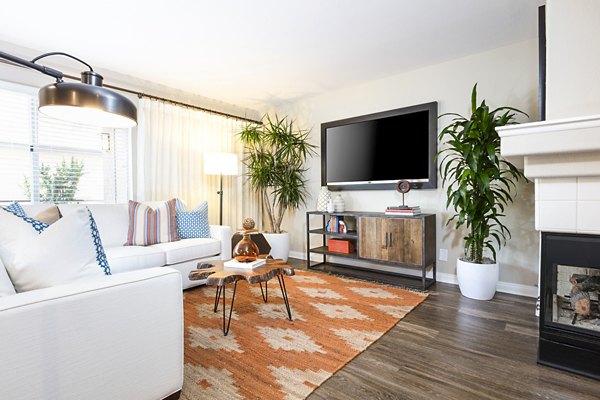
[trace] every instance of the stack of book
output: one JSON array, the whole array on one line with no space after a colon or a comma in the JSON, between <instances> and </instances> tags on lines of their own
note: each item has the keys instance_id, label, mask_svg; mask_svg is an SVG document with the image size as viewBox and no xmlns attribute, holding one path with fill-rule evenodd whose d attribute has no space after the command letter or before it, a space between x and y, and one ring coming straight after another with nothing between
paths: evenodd
<instances>
[{"instance_id":1,"label":"stack of book","mask_svg":"<svg viewBox=\"0 0 600 400\"><path fill-rule=\"evenodd\" d=\"M330 232L339 233L347 233L347 228L345 223L343 220L343 216L333 215L332 214L329 220L326 225L326 231Z\"/></svg>"},{"instance_id":2,"label":"stack of book","mask_svg":"<svg viewBox=\"0 0 600 400\"><path fill-rule=\"evenodd\" d=\"M261 266L266 264L266 260L264 259L258 259L252 262L240 262L235 259L234 259L224 262L224 267L227 268L249 269L253 269Z\"/></svg>"},{"instance_id":3,"label":"stack of book","mask_svg":"<svg viewBox=\"0 0 600 400\"><path fill-rule=\"evenodd\" d=\"M415 216L421 214L421 210L419 206L412 207L404 206L389 206L385 211L386 216L387 215L410 216Z\"/></svg>"}]
</instances>

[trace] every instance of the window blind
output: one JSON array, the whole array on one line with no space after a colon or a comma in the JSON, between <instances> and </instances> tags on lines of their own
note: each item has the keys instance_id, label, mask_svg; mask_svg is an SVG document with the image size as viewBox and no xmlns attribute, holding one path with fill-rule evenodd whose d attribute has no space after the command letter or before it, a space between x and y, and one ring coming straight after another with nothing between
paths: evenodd
<instances>
[{"instance_id":1,"label":"window blind","mask_svg":"<svg viewBox=\"0 0 600 400\"><path fill-rule=\"evenodd\" d=\"M2 185L0 185L0 201L22 201L68 203L107 203L124 202L129 198L130 178L129 146L130 148L129 129L106 129L75 124L46 117L37 111L37 90L26 86L0 83L0 170Z\"/></svg>"}]
</instances>

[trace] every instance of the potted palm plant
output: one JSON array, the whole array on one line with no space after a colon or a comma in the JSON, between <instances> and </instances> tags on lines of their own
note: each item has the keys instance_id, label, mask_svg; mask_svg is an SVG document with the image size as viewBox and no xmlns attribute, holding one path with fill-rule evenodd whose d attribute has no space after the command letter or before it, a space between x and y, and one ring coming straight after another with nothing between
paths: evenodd
<instances>
[{"instance_id":1,"label":"potted palm plant","mask_svg":"<svg viewBox=\"0 0 600 400\"><path fill-rule=\"evenodd\" d=\"M248 123L239 134L240 139L245 148L246 154L243 161L247 168L247 177L252 188L260 193L266 218L267 228L264 234L272 248L271 255L275 258L281 258L287 261L289 253L289 233L283 231L281 225L286 211L296 209L305 204L308 195L304 174L306 170L305 165L306 160L315 153L316 146L309 142L309 130L297 129L293 121L287 117L280 118L276 115L273 119L266 114L262 124Z\"/></svg>"},{"instance_id":2,"label":"potted palm plant","mask_svg":"<svg viewBox=\"0 0 600 400\"><path fill-rule=\"evenodd\" d=\"M516 124L515 117L517 113L528 116L520 110L510 107L500 107L491 111L485 100L477 105L477 84L472 88L471 103L471 116L467 118L455 113L442 114L440 118L449 115L453 116L452 122L442 130L439 136L440 141L447 139L445 147L437 154L441 158L440 171L443 182L447 187L447 209L451 204L455 214L447 221L447 225L454 222L457 229L464 225L468 230L464 245L464 257L457 259L457 277L461 293L467 297L480 300L488 300L494 297L499 276L499 268L496 260L497 252L511 236L509 229L502 222L506 205L513 202L513 196L516 192L516 180L525 179L523 174L511 163L500 157L500 138L495 128L506 125Z\"/></svg>"}]
</instances>

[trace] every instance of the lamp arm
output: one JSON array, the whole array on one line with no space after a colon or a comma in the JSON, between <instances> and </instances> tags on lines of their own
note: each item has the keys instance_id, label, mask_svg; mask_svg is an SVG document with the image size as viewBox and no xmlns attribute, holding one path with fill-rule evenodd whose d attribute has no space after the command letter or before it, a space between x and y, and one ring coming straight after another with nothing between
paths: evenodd
<instances>
[{"instance_id":1,"label":"lamp arm","mask_svg":"<svg viewBox=\"0 0 600 400\"><path fill-rule=\"evenodd\" d=\"M26 60L9 54L4 52L0 51L0 58L8 60L14 63L36 70L46 75L56 78L57 82L62 82L64 75L61 71L56 70L52 68L36 64L35 62Z\"/></svg>"},{"instance_id":2,"label":"lamp arm","mask_svg":"<svg viewBox=\"0 0 600 400\"><path fill-rule=\"evenodd\" d=\"M90 71L94 71L92 67L87 63L80 59L67 53L61 52L48 52L50 53L45 53L32 59L31 62L34 63L39 60L46 57L50 56L59 55L67 57L75 60L83 64L87 67L88 67Z\"/></svg>"}]
</instances>

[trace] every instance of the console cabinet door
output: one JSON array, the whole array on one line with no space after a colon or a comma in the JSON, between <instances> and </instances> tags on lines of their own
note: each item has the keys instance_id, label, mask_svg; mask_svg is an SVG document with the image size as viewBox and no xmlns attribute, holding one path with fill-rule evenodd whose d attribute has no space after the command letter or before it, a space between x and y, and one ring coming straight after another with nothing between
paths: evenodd
<instances>
[{"instance_id":1,"label":"console cabinet door","mask_svg":"<svg viewBox=\"0 0 600 400\"><path fill-rule=\"evenodd\" d=\"M411 219L389 218L385 220L386 227L385 230L388 234L387 261L419 265L422 265L422 223L420 219Z\"/></svg>"},{"instance_id":2,"label":"console cabinet door","mask_svg":"<svg viewBox=\"0 0 600 400\"><path fill-rule=\"evenodd\" d=\"M385 260L383 253L386 245L385 240L385 234L382 228L382 218L366 217L359 217L359 257L380 260Z\"/></svg>"},{"instance_id":3,"label":"console cabinet door","mask_svg":"<svg viewBox=\"0 0 600 400\"><path fill-rule=\"evenodd\" d=\"M423 260L422 249L422 219L394 218L368 217L359 217L359 257L364 258L400 263L421 265Z\"/></svg>"}]
</instances>

